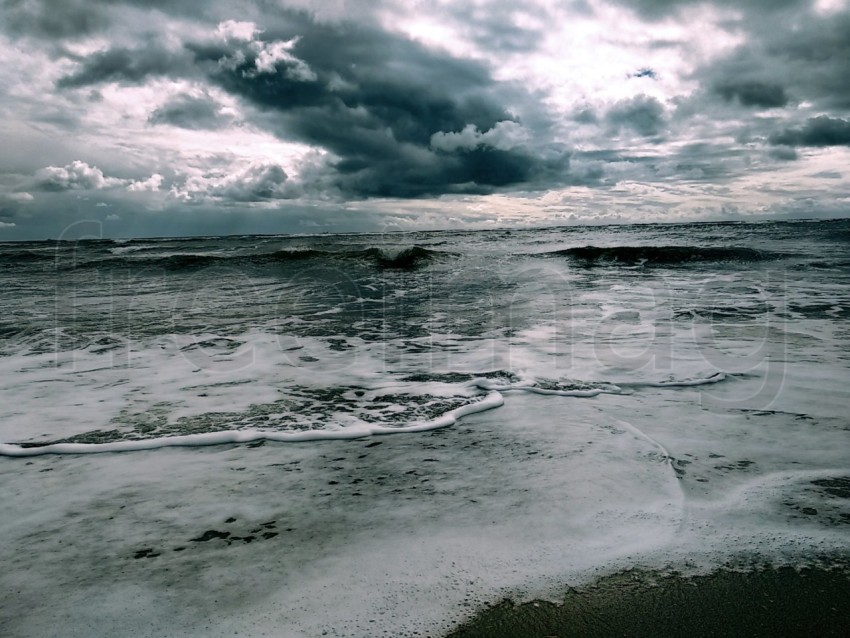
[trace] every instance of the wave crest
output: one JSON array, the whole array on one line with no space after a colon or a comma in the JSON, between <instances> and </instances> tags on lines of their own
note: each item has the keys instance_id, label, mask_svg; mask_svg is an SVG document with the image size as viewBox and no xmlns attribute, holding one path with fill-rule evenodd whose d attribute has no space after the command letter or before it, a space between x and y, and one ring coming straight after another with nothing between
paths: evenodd
<instances>
[{"instance_id":1,"label":"wave crest","mask_svg":"<svg viewBox=\"0 0 850 638\"><path fill-rule=\"evenodd\" d=\"M604 247L592 246L576 247L544 253L548 257L565 257L588 266L616 263L635 265L671 265L688 264L696 262L755 262L779 259L784 255L746 247L709 247L673 245L669 246L624 246Z\"/></svg>"},{"instance_id":2,"label":"wave crest","mask_svg":"<svg viewBox=\"0 0 850 638\"><path fill-rule=\"evenodd\" d=\"M342 260L368 261L380 269L392 269L411 270L427 265L436 257L448 255L449 253L431 250L416 245L398 249L371 247L364 249L344 251L328 251L313 249L288 249L265 253L245 254L232 254L174 253L163 255L146 255L142 257L121 254L108 258L97 258L86 262L70 264L66 268L161 268L172 271L178 271L200 269L221 265L237 266L268 265L307 262L313 260L331 262ZM33 253L32 259L41 258Z\"/></svg>"}]
</instances>

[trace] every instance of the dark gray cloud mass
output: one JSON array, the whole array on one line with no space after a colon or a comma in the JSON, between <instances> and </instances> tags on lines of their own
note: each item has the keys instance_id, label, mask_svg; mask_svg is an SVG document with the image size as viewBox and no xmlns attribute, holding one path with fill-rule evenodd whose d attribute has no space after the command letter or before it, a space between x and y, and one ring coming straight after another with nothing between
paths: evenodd
<instances>
[{"instance_id":1,"label":"dark gray cloud mass","mask_svg":"<svg viewBox=\"0 0 850 638\"><path fill-rule=\"evenodd\" d=\"M715 91L727 101L737 100L742 105L769 108L786 106L789 100L784 88L778 84L753 80L732 80L716 84Z\"/></svg>"},{"instance_id":2,"label":"dark gray cloud mass","mask_svg":"<svg viewBox=\"0 0 850 638\"><path fill-rule=\"evenodd\" d=\"M429 145L434 134L459 132L471 125L484 134L500 122L517 120L490 93L496 83L482 64L441 53L385 31L355 25L319 24L305 14L289 13L281 24L266 27L256 40L224 39L187 42L183 53L167 50L155 40L138 49L115 48L96 53L83 61L76 71L58 80L58 88L79 88L105 82L138 83L153 75L201 77L256 108L280 137L321 147L336 156L334 186L348 197L415 197L454 193L487 193L504 186L531 184L539 179L566 179L567 155L554 153L545 158L523 149L492 147L485 142L469 148L433 149ZM186 98L153 112L150 122L198 128L209 126L215 115L208 103ZM651 127L635 113L636 127ZM193 114L202 116L191 125Z\"/></svg>"},{"instance_id":3,"label":"dark gray cloud mass","mask_svg":"<svg viewBox=\"0 0 850 638\"><path fill-rule=\"evenodd\" d=\"M148 121L152 124L166 124L192 130L208 130L220 128L227 125L229 121L222 113L221 106L207 95L198 96L194 95L182 94L171 99L152 113Z\"/></svg>"},{"instance_id":4,"label":"dark gray cloud mass","mask_svg":"<svg viewBox=\"0 0 850 638\"><path fill-rule=\"evenodd\" d=\"M33 36L50 40L75 40L87 36L109 33L109 28L143 16L149 19L153 11L160 11L172 15L192 17L196 18L216 13L218 6L214 1L196 0L181 0L177 2L170 0L0 0L4 20L8 25L7 31L14 37ZM134 8L140 11L139 15L129 14ZM233 5L236 9L240 0L234 0Z\"/></svg>"},{"instance_id":5,"label":"dark gray cloud mass","mask_svg":"<svg viewBox=\"0 0 850 638\"><path fill-rule=\"evenodd\" d=\"M618 0L616 1L646 18L653 19L663 19L683 9L690 8L701 4L705 4L705 0ZM749 0L743 3L738 0L713 0L709 3L722 7L731 7L735 9L762 15L766 12L781 12L785 10L807 4L809 0Z\"/></svg>"},{"instance_id":6,"label":"dark gray cloud mass","mask_svg":"<svg viewBox=\"0 0 850 638\"><path fill-rule=\"evenodd\" d=\"M447 193L485 193L499 187L528 183L545 172L550 177L568 164L560 157L548 162L525 151L483 145L446 151L429 148L434 134L459 132L469 125L484 133L500 122L515 120L488 92L496 84L482 65L427 49L417 43L385 32L349 25L344 28L302 21L289 30L263 32L263 42L295 41L290 52L293 59L276 61L272 72L256 72L259 56L252 50L190 45L200 66L208 68L209 78L223 89L247 101L269 114L280 135L325 148L341 159L336 164L336 186L349 196L414 197Z\"/></svg>"},{"instance_id":7,"label":"dark gray cloud mass","mask_svg":"<svg viewBox=\"0 0 850 638\"><path fill-rule=\"evenodd\" d=\"M83 0L69 0L37 2L30 2L26 0L4 0L1 4L4 17L9 26L9 31L16 34L30 34L52 38L71 38L89 34L100 30L107 26L110 21L107 15L93 7L94 3Z\"/></svg>"},{"instance_id":8,"label":"dark gray cloud mass","mask_svg":"<svg viewBox=\"0 0 850 638\"><path fill-rule=\"evenodd\" d=\"M789 128L775 134L770 137L771 144L793 147L805 146L812 147L850 146L850 120L820 116L807 120L803 127Z\"/></svg>"},{"instance_id":9,"label":"dark gray cloud mass","mask_svg":"<svg viewBox=\"0 0 850 638\"><path fill-rule=\"evenodd\" d=\"M788 6L801 6L798 12L776 14L773 10L757 14L739 23L740 28L746 29L747 39L726 56L698 70L695 77L726 100L737 99L743 106L782 107L794 102L808 101L824 110L850 108L850 83L846 82L850 74L850 12L822 15L813 12L811 3L788 2Z\"/></svg>"},{"instance_id":10,"label":"dark gray cloud mass","mask_svg":"<svg viewBox=\"0 0 850 638\"><path fill-rule=\"evenodd\" d=\"M153 75L179 75L186 70L183 59L153 41L149 46L132 49L118 47L95 53L84 60L77 71L58 80L57 87L61 89L68 88L78 88L111 81L133 84L142 82Z\"/></svg>"},{"instance_id":11,"label":"dark gray cloud mass","mask_svg":"<svg viewBox=\"0 0 850 638\"><path fill-rule=\"evenodd\" d=\"M768 155L773 159L781 161L792 161L797 160L799 156L795 148L784 146L777 146L777 147L770 149Z\"/></svg>"},{"instance_id":12,"label":"dark gray cloud mass","mask_svg":"<svg viewBox=\"0 0 850 638\"><path fill-rule=\"evenodd\" d=\"M657 135L661 132L664 124L664 107L656 98L644 95L618 102L606 113L606 121L616 129L627 128L632 130L640 135L647 137Z\"/></svg>"}]
</instances>

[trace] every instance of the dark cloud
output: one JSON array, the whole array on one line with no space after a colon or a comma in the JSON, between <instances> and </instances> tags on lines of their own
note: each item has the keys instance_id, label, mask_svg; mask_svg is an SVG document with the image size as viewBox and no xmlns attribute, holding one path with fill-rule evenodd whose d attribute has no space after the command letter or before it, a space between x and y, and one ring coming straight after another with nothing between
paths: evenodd
<instances>
[{"instance_id":1,"label":"dark cloud","mask_svg":"<svg viewBox=\"0 0 850 638\"><path fill-rule=\"evenodd\" d=\"M712 92L730 101L735 100L744 106L765 107L783 107L792 101L812 103L820 112L850 109L850 38L850 12L846 11L827 15L817 15L807 3L788 3L799 10L774 15L769 12L754 14L736 25L745 36L743 43L721 58L696 71L694 77Z\"/></svg>"},{"instance_id":2,"label":"dark cloud","mask_svg":"<svg viewBox=\"0 0 850 638\"><path fill-rule=\"evenodd\" d=\"M619 3L634 11L645 18L655 20L663 19L677 13L683 9L704 3L704 0L615 0ZM739 10L750 11L757 13L772 12L778 12L806 4L806 0L749 0L745 4L737 0L711 0L711 3L721 7L732 7Z\"/></svg>"},{"instance_id":3,"label":"dark cloud","mask_svg":"<svg viewBox=\"0 0 850 638\"><path fill-rule=\"evenodd\" d=\"M206 0L183 0L176 2L169 0L1 0L0 4L3 14L4 31L14 38L25 36L45 39L54 45L58 40L72 40L106 33L117 24L126 26L128 22L139 17L130 15L129 11L136 11L147 18L141 25L147 24L155 11L164 11L173 16L183 16L195 19L218 11L217 3ZM232 9L225 7L231 14Z\"/></svg>"},{"instance_id":4,"label":"dark cloud","mask_svg":"<svg viewBox=\"0 0 850 638\"><path fill-rule=\"evenodd\" d=\"M598 124L599 119L596 113L593 109L588 107L589 108L584 108L576 112L572 115L572 119L576 122L582 124Z\"/></svg>"},{"instance_id":5,"label":"dark cloud","mask_svg":"<svg viewBox=\"0 0 850 638\"><path fill-rule=\"evenodd\" d=\"M207 95L198 96L186 94L182 94L174 97L151 114L148 121L152 124L164 124L192 130L209 130L221 128L229 123L229 119L222 114L221 106Z\"/></svg>"},{"instance_id":6,"label":"dark cloud","mask_svg":"<svg viewBox=\"0 0 850 638\"><path fill-rule=\"evenodd\" d=\"M11 34L30 34L41 37L54 38L72 38L89 35L106 27L110 22L107 15L91 2L84 0L56 0L43 2L22 0L5 0L2 4L3 17L8 26L7 31Z\"/></svg>"},{"instance_id":7,"label":"dark cloud","mask_svg":"<svg viewBox=\"0 0 850 638\"><path fill-rule=\"evenodd\" d=\"M732 80L719 83L714 87L714 91L721 96L728 102L737 100L741 105L768 108L787 106L789 100L784 88L778 84L753 80Z\"/></svg>"},{"instance_id":8,"label":"dark cloud","mask_svg":"<svg viewBox=\"0 0 850 638\"><path fill-rule=\"evenodd\" d=\"M838 118L831 118L826 115L808 119L802 127L788 128L771 136L769 140L771 144L792 147L817 147L850 146L850 121Z\"/></svg>"},{"instance_id":9,"label":"dark cloud","mask_svg":"<svg viewBox=\"0 0 850 638\"><path fill-rule=\"evenodd\" d=\"M471 148L459 147L449 151L431 146L432 137L441 133L458 133L471 126L485 136L501 122L512 122L516 119L490 94L496 83L482 65L473 61L457 59L392 34L353 25L323 25L303 20L288 29L268 30L254 43L219 42L189 45L199 65L207 69L211 81L261 110L280 136L323 148L336 155L334 185L347 197L412 197L454 193L486 193L498 188L550 178L567 167L566 160L542 158L527 150L497 147L483 143Z\"/></svg>"},{"instance_id":10,"label":"dark cloud","mask_svg":"<svg viewBox=\"0 0 850 638\"><path fill-rule=\"evenodd\" d=\"M19 218L24 202L20 198L16 198L8 194L0 192L0 229L5 228L10 228L15 226L15 221Z\"/></svg>"},{"instance_id":11,"label":"dark cloud","mask_svg":"<svg viewBox=\"0 0 850 638\"><path fill-rule=\"evenodd\" d=\"M664 107L657 99L645 95L641 95L636 97L618 102L608 111L605 117L607 123L617 130L624 128L630 129L642 136L647 137L658 135L664 124Z\"/></svg>"},{"instance_id":12,"label":"dark cloud","mask_svg":"<svg viewBox=\"0 0 850 638\"><path fill-rule=\"evenodd\" d=\"M117 82L131 84L141 83L153 75L178 75L186 69L183 58L156 43L150 43L146 46L134 49L122 48L113 48L98 52L86 58L75 72L60 79L56 83L58 88L78 88L108 82Z\"/></svg>"},{"instance_id":13,"label":"dark cloud","mask_svg":"<svg viewBox=\"0 0 850 638\"><path fill-rule=\"evenodd\" d=\"M824 109L850 109L850 84L847 80L850 75L850 10L827 16L804 15L796 20L796 29L769 29L759 32L759 37L764 39L761 50L765 66L776 68L776 74L787 78L796 95L815 104Z\"/></svg>"},{"instance_id":14,"label":"dark cloud","mask_svg":"<svg viewBox=\"0 0 850 638\"><path fill-rule=\"evenodd\" d=\"M493 132L500 123L518 121L499 97L505 93L483 64L426 48L399 35L352 23L318 23L308 13L277 12L253 35L225 33L186 43L182 52L176 52L151 39L139 48L107 48L81 61L78 69L58 81L57 87L69 89L109 82L139 84L151 76L165 75L211 82L253 108L254 123L270 130L283 139L300 142L329 151L336 160L326 165L323 179L345 197L411 197L458 193L488 193L500 188L519 185L531 187L552 179L563 181L568 165L566 154L497 144ZM220 113L209 101L184 96L166 104L151 115L150 121L191 128L215 128ZM470 127L479 133L480 141L472 147L436 148L430 144L434 135L460 133ZM635 113L635 125L645 130L649 125Z\"/></svg>"},{"instance_id":15,"label":"dark cloud","mask_svg":"<svg viewBox=\"0 0 850 638\"><path fill-rule=\"evenodd\" d=\"M795 148L785 146L779 146L769 149L768 154L771 158L782 161L793 161L798 159L798 154Z\"/></svg>"},{"instance_id":16,"label":"dark cloud","mask_svg":"<svg viewBox=\"0 0 850 638\"><path fill-rule=\"evenodd\" d=\"M668 179L672 177L678 180L719 184L738 177L749 162L748 151L733 144L721 142L693 142L682 146L667 157L653 162L653 167L658 176Z\"/></svg>"}]
</instances>

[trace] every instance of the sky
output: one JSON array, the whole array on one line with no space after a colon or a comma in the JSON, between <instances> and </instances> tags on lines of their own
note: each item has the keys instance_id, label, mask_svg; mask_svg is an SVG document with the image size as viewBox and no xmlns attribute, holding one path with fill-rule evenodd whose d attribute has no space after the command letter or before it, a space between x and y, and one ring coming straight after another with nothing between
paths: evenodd
<instances>
[{"instance_id":1,"label":"sky","mask_svg":"<svg viewBox=\"0 0 850 638\"><path fill-rule=\"evenodd\" d=\"M513 227L582 224L845 217L850 209L850 0L463 0L181 0L0 0L0 240L270 233L377 232L424 229Z\"/></svg>"}]
</instances>

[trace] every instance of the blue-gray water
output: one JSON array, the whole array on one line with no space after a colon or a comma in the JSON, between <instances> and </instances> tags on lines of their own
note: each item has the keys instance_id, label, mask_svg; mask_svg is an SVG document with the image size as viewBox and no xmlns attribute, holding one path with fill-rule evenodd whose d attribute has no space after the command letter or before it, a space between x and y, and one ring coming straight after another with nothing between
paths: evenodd
<instances>
[{"instance_id":1,"label":"blue-gray water","mask_svg":"<svg viewBox=\"0 0 850 638\"><path fill-rule=\"evenodd\" d=\"M475 397L459 386L479 376L567 387L588 383L692 379L720 372L748 372L769 363L770 347L790 347L782 327L810 320L834 327L834 356L844 352L850 270L850 224L842 221L814 223L660 225L503 231L284 237L225 237L0 244L1 351L7 365L55 362L56 377L86 393L109 385L111 412L67 414L70 436L108 430L98 441L261 425L268 429L314 429L339 424L338 415L397 425L438 414ZM143 391L151 365L188 375L147 403L130 396ZM232 412L207 389L241 382L242 411ZM397 383L393 401L360 400L373 384ZM50 432L28 432L24 422L2 441L52 441ZM428 381L442 384L442 398L416 389L415 384ZM726 350L744 338L752 347L739 358ZM150 407L156 405L157 427L151 429ZM257 387L281 395L275 402ZM761 398L766 406L773 398L769 389ZM87 383L90 368L102 371ZM316 419L303 415L309 403Z\"/></svg>"}]
</instances>

